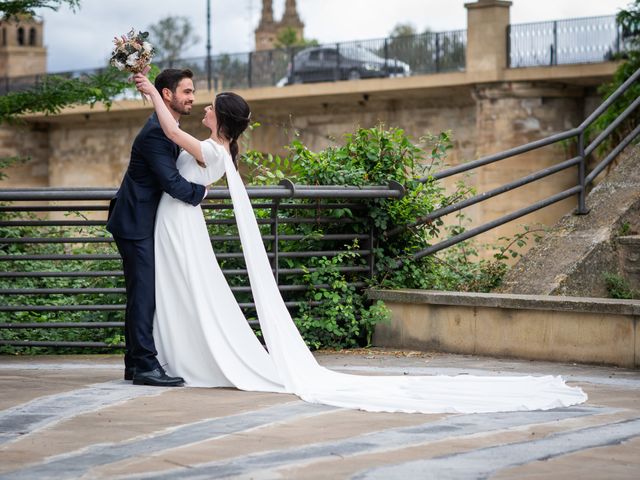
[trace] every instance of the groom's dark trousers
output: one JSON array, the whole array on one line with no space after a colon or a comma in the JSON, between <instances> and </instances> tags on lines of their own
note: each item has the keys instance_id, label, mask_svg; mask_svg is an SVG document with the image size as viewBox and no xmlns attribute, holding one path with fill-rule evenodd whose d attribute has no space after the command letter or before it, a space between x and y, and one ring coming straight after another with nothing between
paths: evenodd
<instances>
[{"instance_id":1,"label":"groom's dark trousers","mask_svg":"<svg viewBox=\"0 0 640 480\"><path fill-rule=\"evenodd\" d=\"M156 304L155 290L154 229L156 212L163 191L175 198L195 206L201 202L205 194L205 187L189 182L180 176L175 163L180 149L165 136L154 112L136 138L132 147L130 161L121 185L114 199L110 203L107 230L112 233L123 262L127 301L125 317L125 368L135 367L140 372L153 370L159 366L153 335L153 318Z\"/></svg>"}]
</instances>

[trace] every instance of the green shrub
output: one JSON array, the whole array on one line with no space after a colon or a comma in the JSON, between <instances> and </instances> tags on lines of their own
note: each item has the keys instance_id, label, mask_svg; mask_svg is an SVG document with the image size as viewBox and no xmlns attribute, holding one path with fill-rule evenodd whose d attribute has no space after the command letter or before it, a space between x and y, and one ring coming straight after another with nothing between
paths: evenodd
<instances>
[{"instance_id":1,"label":"green shrub","mask_svg":"<svg viewBox=\"0 0 640 480\"><path fill-rule=\"evenodd\" d=\"M462 181L447 189L429 175L442 168L452 145L449 132L423 137L415 143L400 129L378 126L346 135L344 144L313 153L296 138L290 145L288 157L273 156L254 151L243 153L242 160L250 185L270 185L286 178L297 184L316 185L330 184L359 186L385 185L394 180L406 187L404 198L363 200L359 203L365 213L364 220L348 224L312 222L304 223L280 222L279 235L302 235L302 240L282 242L279 246L281 252L317 250L343 250L338 256L305 258L281 258L280 267L303 269L304 275L280 274L280 283L300 285L306 287L285 294L286 300L299 302L301 306L292 310L292 316L310 348L344 348L370 345L374 325L389 318L389 312L382 303L368 301L362 288L352 284L359 283L369 287L486 291L498 286L507 268L506 262L534 231L526 231L513 239L502 239L507 245L498 249L492 260L479 259L477 246L471 241L464 242L435 255L413 260L412 255L440 239L463 232L469 221L461 212L457 214L457 224L445 226L441 220L423 223L424 217L435 210L465 198L475 192ZM4 254L53 253L116 253L114 244L2 244L1 237L70 236L107 236L102 228L86 227L78 231L60 227L36 231L36 227L2 227L0 231L0 248ZM118 344L122 342L121 329L39 329L31 331L1 331L3 335L34 340L96 341ZM349 207L353 200L331 199L332 209L319 209L327 200L291 199L286 202L290 208L279 209L280 219L295 216L346 218L362 219L362 210ZM25 278L18 281L0 278L0 288L54 288L123 287L123 277L97 277L93 278ZM22 312L14 314L4 312L0 317L2 322L103 321L123 320L123 312ZM120 304L124 301L121 295L42 296L10 296L10 304ZM13 271L44 271L66 269L121 270L120 261L82 263L74 262L14 262L6 267ZM335 233L369 234L373 229L375 244L361 246L358 241L340 244L324 239L324 235ZM373 250L375 269L373 275L341 271L344 266L368 267L368 259L359 253L360 249ZM239 252L239 241L227 240L213 244L216 253ZM210 235L236 235L235 225L213 225L208 226ZM233 211L224 209L205 209L206 219L232 219ZM0 352L70 352L75 350L27 349L20 347L3 347ZM219 259L221 268L244 268L244 259ZM248 286L247 278L231 275L228 279L230 286ZM271 208L255 208L257 218L270 218ZM243 292L236 295L240 302L251 302L251 293ZM0 219L15 218L16 214L0 211ZM261 225L262 234L270 233L270 225ZM247 317L254 320L255 314L248 310Z\"/></svg>"},{"instance_id":2,"label":"green shrub","mask_svg":"<svg viewBox=\"0 0 640 480\"><path fill-rule=\"evenodd\" d=\"M639 292L633 290L626 279L618 274L612 273L606 273L604 276L606 287L610 298L619 299L635 299L640 298Z\"/></svg>"}]
</instances>

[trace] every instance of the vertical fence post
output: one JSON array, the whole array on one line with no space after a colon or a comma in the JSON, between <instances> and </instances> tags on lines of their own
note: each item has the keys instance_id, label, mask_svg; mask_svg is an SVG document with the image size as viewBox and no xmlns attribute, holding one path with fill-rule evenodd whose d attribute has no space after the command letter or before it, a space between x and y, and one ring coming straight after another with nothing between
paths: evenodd
<instances>
[{"instance_id":1,"label":"vertical fence post","mask_svg":"<svg viewBox=\"0 0 640 480\"><path fill-rule=\"evenodd\" d=\"M440 70L440 34L436 32L435 37L435 68L437 74Z\"/></svg>"},{"instance_id":2,"label":"vertical fence post","mask_svg":"<svg viewBox=\"0 0 640 480\"><path fill-rule=\"evenodd\" d=\"M207 82L208 90L211 91L212 87L212 79L211 56L211 13L210 0L207 0L207 42L206 46L207 52L207 61L206 65L207 71Z\"/></svg>"},{"instance_id":3,"label":"vertical fence post","mask_svg":"<svg viewBox=\"0 0 640 480\"><path fill-rule=\"evenodd\" d=\"M585 133L583 129L578 138L578 155L580 159L580 163L578 165L578 181L581 188L578 198L578 206L575 214L582 215L587 214L589 211L586 206L586 190L587 186L585 182L586 172L586 163L584 141Z\"/></svg>"},{"instance_id":4,"label":"vertical fence post","mask_svg":"<svg viewBox=\"0 0 640 480\"><path fill-rule=\"evenodd\" d=\"M278 214L280 199L276 198L273 201L271 212L271 234L273 235L272 246L272 251L274 255L272 262L272 265L274 269L274 276L277 284L279 284L279 251Z\"/></svg>"},{"instance_id":5,"label":"vertical fence post","mask_svg":"<svg viewBox=\"0 0 640 480\"><path fill-rule=\"evenodd\" d=\"M252 70L253 52L249 52L248 57L247 77L248 83L248 88L252 88Z\"/></svg>"},{"instance_id":6,"label":"vertical fence post","mask_svg":"<svg viewBox=\"0 0 640 480\"><path fill-rule=\"evenodd\" d=\"M384 42L384 62L385 60L384 66L386 75L389 75L389 69L388 62L389 56L388 39L389 38L385 37Z\"/></svg>"},{"instance_id":7,"label":"vertical fence post","mask_svg":"<svg viewBox=\"0 0 640 480\"><path fill-rule=\"evenodd\" d=\"M507 48L506 57L506 66L507 68L511 68L512 64L511 59L511 53L512 47L511 24L509 24L506 28L506 50Z\"/></svg>"},{"instance_id":8,"label":"vertical fence post","mask_svg":"<svg viewBox=\"0 0 640 480\"><path fill-rule=\"evenodd\" d=\"M557 65L558 61L557 32L557 21L553 21L553 43L551 51L551 65Z\"/></svg>"},{"instance_id":9,"label":"vertical fence post","mask_svg":"<svg viewBox=\"0 0 640 480\"><path fill-rule=\"evenodd\" d=\"M374 252L375 236L375 232L373 223L371 222L369 230L368 248L370 252L369 255L369 275L370 279L373 279L375 274L375 257Z\"/></svg>"},{"instance_id":10,"label":"vertical fence post","mask_svg":"<svg viewBox=\"0 0 640 480\"><path fill-rule=\"evenodd\" d=\"M271 71L272 83L271 81L272 87L276 85L279 79L277 79L276 74L276 69L274 63L273 56L274 50L272 49L270 50L269 51L269 63Z\"/></svg>"},{"instance_id":11,"label":"vertical fence post","mask_svg":"<svg viewBox=\"0 0 640 480\"><path fill-rule=\"evenodd\" d=\"M335 80L337 81L342 80L341 72L340 70L341 66L340 57L340 43L336 43L336 69Z\"/></svg>"}]
</instances>

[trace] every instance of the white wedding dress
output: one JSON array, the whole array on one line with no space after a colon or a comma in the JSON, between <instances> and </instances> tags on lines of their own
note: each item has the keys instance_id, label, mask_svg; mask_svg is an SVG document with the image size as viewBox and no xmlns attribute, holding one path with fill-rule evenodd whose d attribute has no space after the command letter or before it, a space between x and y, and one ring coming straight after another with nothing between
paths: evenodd
<instances>
[{"instance_id":1,"label":"white wedding dress","mask_svg":"<svg viewBox=\"0 0 640 480\"><path fill-rule=\"evenodd\" d=\"M156 312L154 334L159 359L169 374L183 376L188 386L208 387L229 386L244 390L291 393L309 402L370 411L434 413L447 412L467 413L547 409L583 403L587 397L580 388L567 386L560 377L548 376L487 377L483 376L367 376L343 374L321 367L308 349L291 318L278 289L248 196L241 179L225 149L211 140L200 142L207 167L199 167L191 155L183 152L177 160L178 170L187 180L207 186L226 174L259 321L268 351L262 346L244 317L215 258L201 208L192 206L163 194L157 213L155 233L156 285Z\"/></svg>"}]
</instances>

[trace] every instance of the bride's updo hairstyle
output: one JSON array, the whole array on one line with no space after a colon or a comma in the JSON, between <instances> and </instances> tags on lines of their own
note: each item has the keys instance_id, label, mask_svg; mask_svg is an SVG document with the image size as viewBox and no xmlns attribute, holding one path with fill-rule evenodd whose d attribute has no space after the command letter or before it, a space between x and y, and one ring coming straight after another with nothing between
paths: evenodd
<instances>
[{"instance_id":1,"label":"bride's updo hairstyle","mask_svg":"<svg viewBox=\"0 0 640 480\"><path fill-rule=\"evenodd\" d=\"M217 135L230 141L230 152L234 164L238 169L237 156L239 150L238 143L238 139L248 126L250 122L251 112L249 106L241 96L231 92L222 92L216 95L214 107L217 121Z\"/></svg>"}]
</instances>

